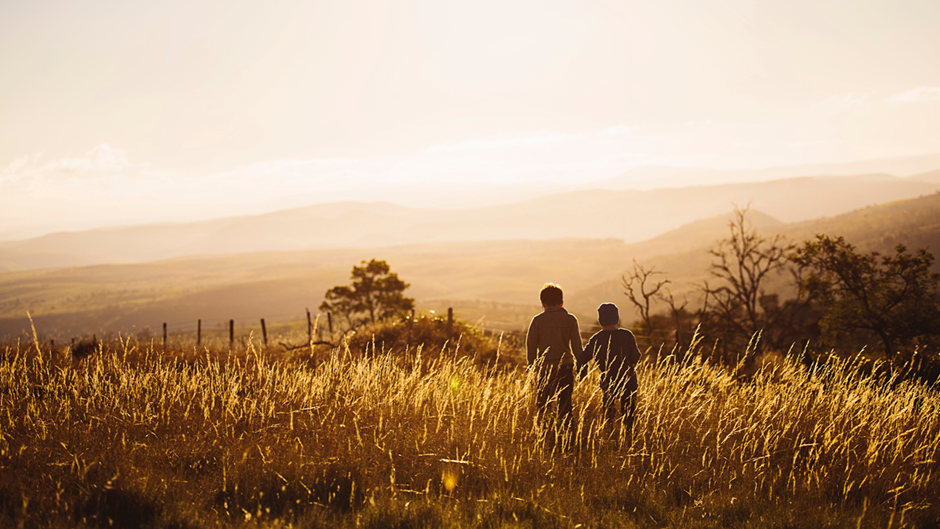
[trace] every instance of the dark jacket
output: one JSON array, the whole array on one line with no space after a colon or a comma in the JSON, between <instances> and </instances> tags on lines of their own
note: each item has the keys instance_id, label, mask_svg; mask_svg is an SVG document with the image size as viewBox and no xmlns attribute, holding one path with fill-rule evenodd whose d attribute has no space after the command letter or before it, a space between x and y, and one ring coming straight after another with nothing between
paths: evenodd
<instances>
[{"instance_id":1,"label":"dark jacket","mask_svg":"<svg viewBox=\"0 0 940 529\"><path fill-rule=\"evenodd\" d=\"M595 360L601 373L601 386L605 391L622 388L628 392L635 392L639 386L634 368L640 359L640 354L635 337L631 331L622 328L614 330L601 330L593 335L584 349L584 354L578 358L578 369L582 376L586 372L588 363L591 359Z\"/></svg>"},{"instance_id":2,"label":"dark jacket","mask_svg":"<svg viewBox=\"0 0 940 529\"><path fill-rule=\"evenodd\" d=\"M535 316L530 323L526 339L527 362L531 365L541 358L544 365L573 365L576 359L583 355L578 323L577 318L560 306L547 307L542 313Z\"/></svg>"}]
</instances>

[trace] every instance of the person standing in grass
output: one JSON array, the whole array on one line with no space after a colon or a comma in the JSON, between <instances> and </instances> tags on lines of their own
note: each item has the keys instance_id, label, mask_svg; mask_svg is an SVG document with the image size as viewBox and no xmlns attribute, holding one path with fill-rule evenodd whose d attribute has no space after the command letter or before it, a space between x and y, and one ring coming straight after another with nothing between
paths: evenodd
<instances>
[{"instance_id":1,"label":"person standing in grass","mask_svg":"<svg viewBox=\"0 0 940 529\"><path fill-rule=\"evenodd\" d=\"M616 404L619 400L624 425L628 434L632 433L636 407L636 394L638 390L638 383L635 367L640 359L640 354L635 337L631 331L619 327L620 320L618 307L612 303L603 303L598 308L598 321L602 329L593 335L584 349L584 355L579 358L579 375L583 377L587 369L588 362L592 359L597 363L601 375L600 382L603 393L602 401L605 414L609 425L617 418Z\"/></svg>"},{"instance_id":2,"label":"person standing in grass","mask_svg":"<svg viewBox=\"0 0 940 529\"><path fill-rule=\"evenodd\" d=\"M557 399L557 415L563 429L571 434L572 398L575 362L583 353L578 321L576 317L563 308L563 290L557 285L548 282L540 291L540 298L544 311L531 319L526 338L527 363L537 371L538 380L537 409L539 423L545 425L545 415L549 406L553 400Z\"/></svg>"}]
</instances>

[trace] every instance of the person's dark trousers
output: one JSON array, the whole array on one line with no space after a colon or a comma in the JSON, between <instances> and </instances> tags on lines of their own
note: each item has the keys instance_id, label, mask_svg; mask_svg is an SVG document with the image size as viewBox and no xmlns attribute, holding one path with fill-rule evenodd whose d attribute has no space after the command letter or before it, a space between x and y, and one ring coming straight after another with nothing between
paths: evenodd
<instances>
[{"instance_id":1,"label":"person's dark trousers","mask_svg":"<svg viewBox=\"0 0 940 529\"><path fill-rule=\"evenodd\" d=\"M612 428L617 417L616 403L619 399L623 423L625 430L628 435L632 434L636 410L636 391L625 391L617 387L612 385L612 387L604 387L602 395L602 403L609 428Z\"/></svg>"},{"instance_id":2,"label":"person's dark trousers","mask_svg":"<svg viewBox=\"0 0 940 529\"><path fill-rule=\"evenodd\" d=\"M562 428L571 435L572 400L574 377L573 365L568 364L563 365L546 365L541 368L539 374L539 387L537 395L538 418L541 425L550 427L554 426L554 420L547 424L545 422L545 415L550 404L557 399L557 415Z\"/></svg>"}]
</instances>

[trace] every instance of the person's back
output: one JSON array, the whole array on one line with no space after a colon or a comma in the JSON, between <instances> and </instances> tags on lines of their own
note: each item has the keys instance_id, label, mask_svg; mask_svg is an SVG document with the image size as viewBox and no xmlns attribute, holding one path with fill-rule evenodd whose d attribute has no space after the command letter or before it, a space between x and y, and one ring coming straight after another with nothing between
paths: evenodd
<instances>
[{"instance_id":1,"label":"person's back","mask_svg":"<svg viewBox=\"0 0 940 529\"><path fill-rule=\"evenodd\" d=\"M635 337L631 331L621 328L615 329L603 329L592 336L584 350L589 358L593 358L597 364L601 374L601 388L616 387L631 393L636 391L638 387L634 366L640 359L640 354Z\"/></svg>"},{"instance_id":2,"label":"person's back","mask_svg":"<svg viewBox=\"0 0 940 529\"><path fill-rule=\"evenodd\" d=\"M577 318L566 310L560 305L545 307L544 311L533 318L530 324L526 339L527 353L527 360L530 365L540 360L543 364L562 365L573 365L575 361L575 356L581 353L580 333Z\"/></svg>"},{"instance_id":3,"label":"person's back","mask_svg":"<svg viewBox=\"0 0 940 529\"><path fill-rule=\"evenodd\" d=\"M636 403L635 396L638 390L638 383L635 367L641 357L634 334L626 329L619 328L619 310L614 303L604 303L598 307L598 321L603 328L593 335L584 349L584 354L578 358L578 369L581 376L586 372L588 362L593 359L597 364L601 374L600 384L603 391L603 406L609 423L616 417L616 404L619 400L626 430L631 433L635 415Z\"/></svg>"},{"instance_id":4,"label":"person's back","mask_svg":"<svg viewBox=\"0 0 940 529\"><path fill-rule=\"evenodd\" d=\"M536 369L538 380L538 389L536 397L537 411L540 424L550 426L544 422L546 411L552 401L557 402L560 425L567 434L566 446L570 447L573 439L572 420L572 396L574 381L573 371L575 360L583 355L578 322L576 317L563 309L563 293L560 287L550 283L545 285L540 293L540 298L544 311L532 318L526 338L527 363Z\"/></svg>"}]
</instances>

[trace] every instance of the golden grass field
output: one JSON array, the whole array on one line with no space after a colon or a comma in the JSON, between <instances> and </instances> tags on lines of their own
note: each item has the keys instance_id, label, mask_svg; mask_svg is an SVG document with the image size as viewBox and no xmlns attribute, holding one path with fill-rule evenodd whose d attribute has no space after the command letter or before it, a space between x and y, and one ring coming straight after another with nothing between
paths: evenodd
<instances>
[{"instance_id":1,"label":"golden grass field","mask_svg":"<svg viewBox=\"0 0 940 529\"><path fill-rule=\"evenodd\" d=\"M894 371L864 368L856 356L808 367L793 357L765 357L756 374L737 380L727 370L700 362L696 341L681 364L671 356L641 363L637 426L632 439L603 421L596 370L575 388L576 442L566 451L535 423L533 374L519 365L475 362L474 351L451 346L443 353L412 346L367 357L346 347L288 352L263 349L255 340L232 352L220 344L165 354L153 345L130 339L101 343L95 353L81 359L25 342L0 345L0 527L146 527L169 528L234 527L562 527L936 527L940 522L940 399L935 388L904 380Z\"/></svg>"}]
</instances>

